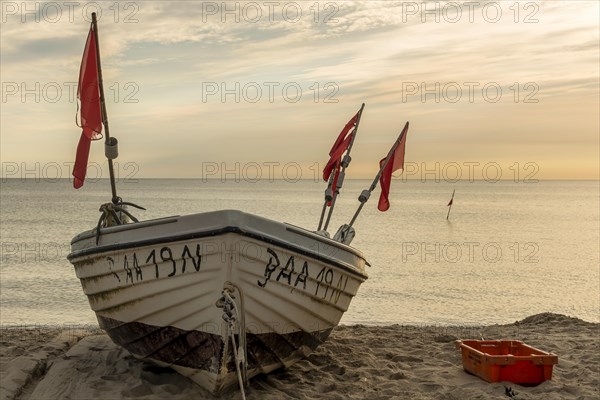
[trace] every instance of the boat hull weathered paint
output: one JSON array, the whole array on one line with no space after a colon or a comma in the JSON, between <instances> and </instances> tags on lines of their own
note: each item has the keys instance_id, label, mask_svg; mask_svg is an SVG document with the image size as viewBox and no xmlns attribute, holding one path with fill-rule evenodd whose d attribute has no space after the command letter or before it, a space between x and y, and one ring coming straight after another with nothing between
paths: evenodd
<instances>
[{"instance_id":1,"label":"boat hull weathered paint","mask_svg":"<svg viewBox=\"0 0 600 400\"><path fill-rule=\"evenodd\" d=\"M214 394L238 382L222 308L215 306L225 287L235 288L234 298L240 312L244 314L247 349L247 377L289 365L306 356L327 338L332 329L338 324L361 283L365 280L365 259L357 250L300 228L237 211L226 210L103 228L97 245L94 231L84 232L73 239L70 260L101 326L115 342L137 357L170 367L187 376Z\"/></svg>"}]
</instances>

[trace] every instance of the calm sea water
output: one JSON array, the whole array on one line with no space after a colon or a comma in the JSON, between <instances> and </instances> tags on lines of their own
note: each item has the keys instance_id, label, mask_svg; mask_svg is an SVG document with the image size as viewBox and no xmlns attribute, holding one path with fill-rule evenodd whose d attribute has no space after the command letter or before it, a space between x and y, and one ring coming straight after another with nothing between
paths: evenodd
<instances>
[{"instance_id":1,"label":"calm sea water","mask_svg":"<svg viewBox=\"0 0 600 400\"><path fill-rule=\"evenodd\" d=\"M357 235L352 245L362 251L372 265L367 271L370 277L360 288L342 322L348 324L459 324L471 325L512 322L538 312L557 312L596 322L600 321L599 186L598 181L541 181L537 183L509 182L445 182L395 181L392 186L391 207L385 214L376 210L377 196L371 199L355 224ZM67 259L71 237L96 225L99 204L109 200L110 190L106 180L88 184L76 192L66 180L52 182L16 179L1 181L1 216L0 323L4 325L23 324L96 324L95 318ZM314 181L236 182L189 180L140 180L119 183L119 193L124 199L146 207L147 211L135 212L142 219L225 209L237 209L311 229L316 228L322 203L323 183ZM370 181L347 181L337 205L330 231L349 220L358 204L356 196ZM446 221L447 203L454 188L456 193L450 221Z\"/></svg>"}]
</instances>

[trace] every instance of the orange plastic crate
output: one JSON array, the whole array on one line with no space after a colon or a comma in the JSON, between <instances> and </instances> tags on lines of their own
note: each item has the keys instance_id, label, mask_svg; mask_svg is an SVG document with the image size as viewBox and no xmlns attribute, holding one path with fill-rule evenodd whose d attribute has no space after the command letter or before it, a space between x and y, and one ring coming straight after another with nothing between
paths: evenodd
<instances>
[{"instance_id":1,"label":"orange plastic crate","mask_svg":"<svg viewBox=\"0 0 600 400\"><path fill-rule=\"evenodd\" d=\"M558 363L558 356L554 354L545 352L527 345L520 341L506 340L456 340L456 346L461 350L464 369L488 382L496 382L507 381L526 386L534 386L552 378L553 365Z\"/></svg>"}]
</instances>

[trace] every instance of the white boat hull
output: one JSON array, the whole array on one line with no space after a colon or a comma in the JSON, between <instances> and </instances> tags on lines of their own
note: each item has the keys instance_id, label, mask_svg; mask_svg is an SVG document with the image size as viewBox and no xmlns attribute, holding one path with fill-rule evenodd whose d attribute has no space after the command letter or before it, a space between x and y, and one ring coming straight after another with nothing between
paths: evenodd
<instances>
[{"instance_id":1,"label":"white boat hull","mask_svg":"<svg viewBox=\"0 0 600 400\"><path fill-rule=\"evenodd\" d=\"M215 305L227 285L235 285L238 305L245 317L248 377L289 365L307 355L327 338L332 329L337 325L365 277L365 258L354 249L300 228L236 211L228 210L124 225L102 229L98 244L94 232L84 232L73 239L70 260L101 326L113 340L136 356L174 369L190 378L213 393L218 393L237 382L233 358L228 348L227 325L223 319L223 310Z\"/></svg>"}]
</instances>

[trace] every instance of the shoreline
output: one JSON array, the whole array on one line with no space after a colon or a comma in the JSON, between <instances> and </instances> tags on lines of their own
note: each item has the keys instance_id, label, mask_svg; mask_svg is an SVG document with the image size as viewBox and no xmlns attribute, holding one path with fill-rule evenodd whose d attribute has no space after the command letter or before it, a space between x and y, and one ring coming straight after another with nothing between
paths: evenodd
<instances>
[{"instance_id":1,"label":"shoreline","mask_svg":"<svg viewBox=\"0 0 600 400\"><path fill-rule=\"evenodd\" d=\"M348 323L340 322L339 327L353 327L360 326L377 328L380 327L421 328L456 329L478 329L496 326L501 326L518 325L524 321L529 323L532 318L537 318L537 316L554 315L582 322L588 324L600 324L600 321L594 321L586 320L577 316L553 312L542 312L542 313L530 315L520 320L514 320L514 322L496 322L484 324L483 323L467 322L453 323L421 322L395 323L377 322L373 323L369 322L350 322ZM92 332L104 333L95 321L94 323L73 323L6 323L0 323L0 332L4 330L18 329L31 330L43 330L59 331L72 329L75 330L88 330Z\"/></svg>"},{"instance_id":2,"label":"shoreline","mask_svg":"<svg viewBox=\"0 0 600 400\"><path fill-rule=\"evenodd\" d=\"M470 327L463 326L369 325L341 325L335 328L329 339L307 358L285 369L251 379L247 399L284 399L307 398L332 399L446 399L505 398L505 386L513 388L517 399L596 399L600 397L600 324L556 314L542 312L511 324ZM168 368L160 368L135 358L117 346L97 327L34 327L0 327L0 400L55 399L59 398L96 399L218 399ZM558 365L554 366L552 379L534 387L526 387L506 382L490 384L464 371L460 354L455 345L456 339L482 339L505 339L520 340L538 349L558 355ZM218 398L229 400L242 398L236 389Z\"/></svg>"}]
</instances>

